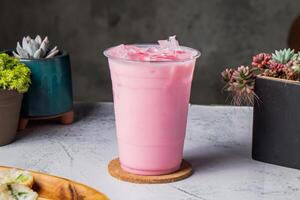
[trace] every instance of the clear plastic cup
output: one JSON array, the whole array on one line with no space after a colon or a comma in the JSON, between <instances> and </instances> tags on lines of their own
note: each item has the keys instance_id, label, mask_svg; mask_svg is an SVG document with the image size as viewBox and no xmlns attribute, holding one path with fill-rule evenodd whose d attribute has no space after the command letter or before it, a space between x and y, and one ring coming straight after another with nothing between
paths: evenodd
<instances>
[{"instance_id":1,"label":"clear plastic cup","mask_svg":"<svg viewBox=\"0 0 300 200\"><path fill-rule=\"evenodd\" d=\"M143 175L159 175L171 173L179 169L182 161L184 141L186 129L188 109L190 96L191 86L196 59L200 56L200 52L191 48L181 46L181 49L192 52L193 58L179 61L136 61L111 57L108 49L104 51L104 55L108 58L113 88L113 93L117 135L118 140L119 156L122 168L131 173ZM156 45L136 45L139 47L150 47Z\"/></svg>"}]
</instances>

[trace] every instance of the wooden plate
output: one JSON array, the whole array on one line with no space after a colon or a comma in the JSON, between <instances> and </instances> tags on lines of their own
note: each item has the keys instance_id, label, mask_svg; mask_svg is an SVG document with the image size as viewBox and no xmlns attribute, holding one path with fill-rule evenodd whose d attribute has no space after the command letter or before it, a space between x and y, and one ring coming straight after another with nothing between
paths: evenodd
<instances>
[{"instance_id":1,"label":"wooden plate","mask_svg":"<svg viewBox=\"0 0 300 200\"><path fill-rule=\"evenodd\" d=\"M103 194L90 187L67 179L54 176L38 172L33 171L29 171L33 175L35 183L32 189L37 192L41 198L45 198L51 200L108 200L108 198ZM10 167L0 166L0 170L13 169Z\"/></svg>"}]
</instances>

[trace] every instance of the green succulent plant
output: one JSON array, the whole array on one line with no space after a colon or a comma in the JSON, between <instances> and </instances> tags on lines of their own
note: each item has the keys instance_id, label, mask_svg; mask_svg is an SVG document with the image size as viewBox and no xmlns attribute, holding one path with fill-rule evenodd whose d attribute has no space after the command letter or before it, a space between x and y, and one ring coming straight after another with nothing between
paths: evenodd
<instances>
[{"instance_id":1,"label":"green succulent plant","mask_svg":"<svg viewBox=\"0 0 300 200\"><path fill-rule=\"evenodd\" d=\"M295 72L300 73L300 59L299 61L295 61L292 66L291 68L292 68Z\"/></svg>"},{"instance_id":2,"label":"green succulent plant","mask_svg":"<svg viewBox=\"0 0 300 200\"><path fill-rule=\"evenodd\" d=\"M292 70L299 74L300 72L300 53L297 53L295 57L295 60L293 62L291 66Z\"/></svg>"},{"instance_id":3,"label":"green succulent plant","mask_svg":"<svg viewBox=\"0 0 300 200\"><path fill-rule=\"evenodd\" d=\"M298 52L295 57L295 61L300 61L300 52Z\"/></svg>"},{"instance_id":4,"label":"green succulent plant","mask_svg":"<svg viewBox=\"0 0 300 200\"><path fill-rule=\"evenodd\" d=\"M33 39L29 36L23 38L22 43L22 47L19 42L17 42L16 53L14 50L13 55L18 58L29 58L34 59L47 58L51 58L55 56L59 53L59 50L56 45L54 48L50 50L49 47L49 43L50 43L47 36L42 40L42 38L38 35Z\"/></svg>"},{"instance_id":5,"label":"green succulent plant","mask_svg":"<svg viewBox=\"0 0 300 200\"><path fill-rule=\"evenodd\" d=\"M296 59L298 55L297 55L293 49L287 48L289 49L278 50L280 51L276 50L275 49L275 53L272 53L272 60L278 63L282 64L286 64L291 61Z\"/></svg>"},{"instance_id":6,"label":"green succulent plant","mask_svg":"<svg viewBox=\"0 0 300 200\"><path fill-rule=\"evenodd\" d=\"M30 76L31 72L29 68L24 64L19 61L19 59L12 57L7 54L1 52L0 57L0 89L9 90L15 90L21 93L27 92L30 84L31 83Z\"/></svg>"}]
</instances>

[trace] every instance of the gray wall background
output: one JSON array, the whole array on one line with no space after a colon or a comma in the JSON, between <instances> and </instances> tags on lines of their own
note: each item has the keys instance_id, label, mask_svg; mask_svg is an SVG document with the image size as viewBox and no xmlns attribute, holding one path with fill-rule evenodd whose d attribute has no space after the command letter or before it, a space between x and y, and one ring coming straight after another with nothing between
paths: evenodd
<instances>
[{"instance_id":1,"label":"gray wall background","mask_svg":"<svg viewBox=\"0 0 300 200\"><path fill-rule=\"evenodd\" d=\"M52 44L71 52L74 94L76 100L91 101L112 101L110 78L107 63L102 53L105 48L122 43L149 43L176 34L181 44L202 50L202 55L198 61L193 84L191 102L201 104L225 104L226 94L221 92L223 87L220 78L220 72L227 66L233 66L249 63L253 54L262 51L271 51L275 49L286 47L289 28L294 18L300 14L300 0L294 0L205 0L88 0L1 0L0 13L0 49L14 48L17 41L27 34L33 36L37 34L48 35Z\"/></svg>"}]
</instances>

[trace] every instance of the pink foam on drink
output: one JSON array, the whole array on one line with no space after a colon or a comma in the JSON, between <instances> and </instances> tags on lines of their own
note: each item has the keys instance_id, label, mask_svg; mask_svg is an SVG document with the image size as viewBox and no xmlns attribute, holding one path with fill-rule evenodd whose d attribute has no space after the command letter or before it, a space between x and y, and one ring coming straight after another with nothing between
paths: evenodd
<instances>
[{"instance_id":1,"label":"pink foam on drink","mask_svg":"<svg viewBox=\"0 0 300 200\"><path fill-rule=\"evenodd\" d=\"M119 58L128 60L139 61L181 61L185 60L192 59L194 56L192 52L180 47L178 42L175 38L175 36L171 36L168 40L159 40L158 43L160 45L147 46L141 47L143 46L127 45L121 44L121 45L111 48L108 53L111 57L115 58Z\"/></svg>"}]
</instances>

